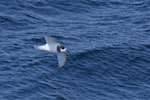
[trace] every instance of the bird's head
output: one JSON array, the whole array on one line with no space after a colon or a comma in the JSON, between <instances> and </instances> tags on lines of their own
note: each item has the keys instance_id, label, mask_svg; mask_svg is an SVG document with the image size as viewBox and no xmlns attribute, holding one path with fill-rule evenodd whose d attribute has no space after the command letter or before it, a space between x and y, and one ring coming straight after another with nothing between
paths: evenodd
<instances>
[{"instance_id":1,"label":"bird's head","mask_svg":"<svg viewBox=\"0 0 150 100\"><path fill-rule=\"evenodd\" d=\"M60 52L66 52L67 50L67 48L63 45L61 44L57 46L57 51Z\"/></svg>"}]
</instances>

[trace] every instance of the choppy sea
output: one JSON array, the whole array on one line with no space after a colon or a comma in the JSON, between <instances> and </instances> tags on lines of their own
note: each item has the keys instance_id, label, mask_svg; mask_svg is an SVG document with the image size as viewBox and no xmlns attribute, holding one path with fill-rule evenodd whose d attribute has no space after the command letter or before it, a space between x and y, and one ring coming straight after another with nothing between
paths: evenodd
<instances>
[{"instance_id":1,"label":"choppy sea","mask_svg":"<svg viewBox=\"0 0 150 100\"><path fill-rule=\"evenodd\" d=\"M150 100L150 0L0 0L0 100ZM33 45L38 45L45 44L44 36L53 36L58 39L58 41L66 45L68 49L67 62L64 67L58 67L56 55L34 49Z\"/></svg>"}]
</instances>

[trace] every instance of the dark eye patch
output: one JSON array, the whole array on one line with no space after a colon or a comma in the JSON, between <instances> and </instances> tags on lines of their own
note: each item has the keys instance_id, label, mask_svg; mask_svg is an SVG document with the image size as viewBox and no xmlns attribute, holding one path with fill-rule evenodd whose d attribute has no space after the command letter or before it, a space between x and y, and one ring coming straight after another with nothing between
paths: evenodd
<instances>
[{"instance_id":1,"label":"dark eye patch","mask_svg":"<svg viewBox=\"0 0 150 100\"><path fill-rule=\"evenodd\" d=\"M61 49L65 49L65 46L61 45L58 45L57 47L57 51L60 52L61 52Z\"/></svg>"},{"instance_id":2,"label":"dark eye patch","mask_svg":"<svg viewBox=\"0 0 150 100\"><path fill-rule=\"evenodd\" d=\"M63 46L60 48L65 49L65 47Z\"/></svg>"}]
</instances>

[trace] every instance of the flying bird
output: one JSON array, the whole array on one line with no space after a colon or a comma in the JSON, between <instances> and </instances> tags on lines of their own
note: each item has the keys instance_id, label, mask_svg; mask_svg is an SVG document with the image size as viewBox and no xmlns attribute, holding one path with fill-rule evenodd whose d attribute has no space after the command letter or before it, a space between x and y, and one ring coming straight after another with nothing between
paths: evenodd
<instances>
[{"instance_id":1,"label":"flying bird","mask_svg":"<svg viewBox=\"0 0 150 100\"><path fill-rule=\"evenodd\" d=\"M65 66L63 65L66 63L66 59L67 57L66 56L67 48L62 44L58 42L57 42L55 38L50 36L45 36L46 44L39 46L34 46L34 48L41 50L50 52L51 53L57 54L58 63L59 67Z\"/></svg>"}]
</instances>

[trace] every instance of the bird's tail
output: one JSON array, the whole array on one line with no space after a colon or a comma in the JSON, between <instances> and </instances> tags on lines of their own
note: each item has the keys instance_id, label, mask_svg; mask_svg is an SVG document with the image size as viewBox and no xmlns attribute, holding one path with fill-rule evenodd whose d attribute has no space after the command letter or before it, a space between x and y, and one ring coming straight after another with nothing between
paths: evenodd
<instances>
[{"instance_id":1,"label":"bird's tail","mask_svg":"<svg viewBox=\"0 0 150 100\"><path fill-rule=\"evenodd\" d=\"M48 45L45 45L37 46L35 44L34 48L37 49L47 51L49 51L49 49Z\"/></svg>"}]
</instances>

